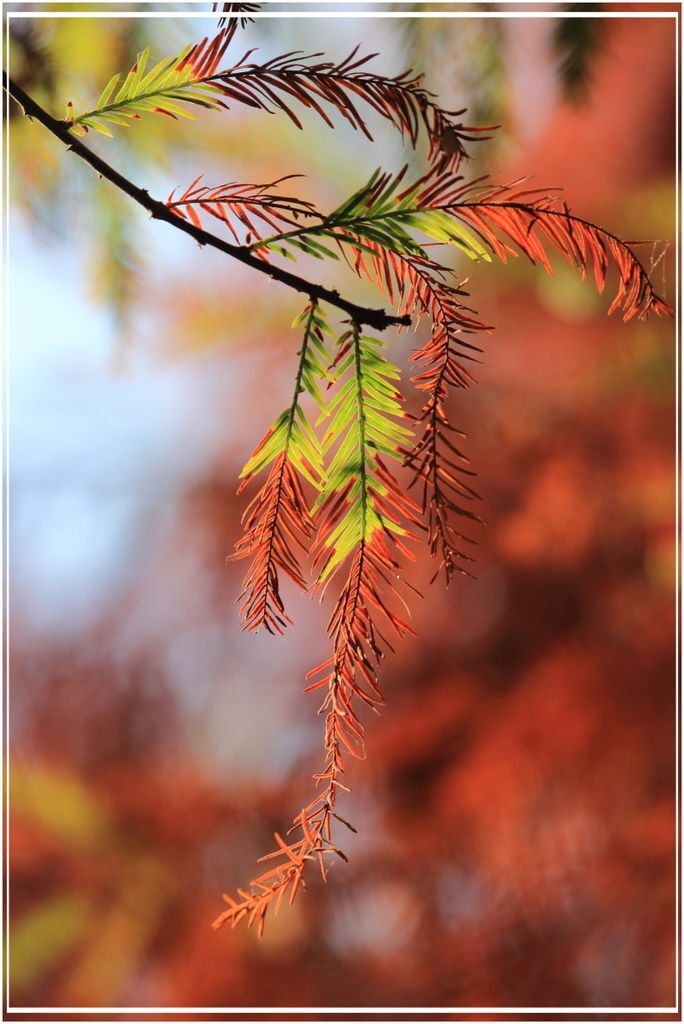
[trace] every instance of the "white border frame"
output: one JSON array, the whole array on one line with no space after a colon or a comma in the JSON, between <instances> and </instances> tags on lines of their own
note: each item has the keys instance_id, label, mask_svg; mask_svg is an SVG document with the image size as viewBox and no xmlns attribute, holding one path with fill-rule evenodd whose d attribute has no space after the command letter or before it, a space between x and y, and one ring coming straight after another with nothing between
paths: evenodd
<instances>
[{"instance_id":1,"label":"white border frame","mask_svg":"<svg viewBox=\"0 0 684 1024\"><path fill-rule=\"evenodd\" d=\"M275 1019L287 1016L289 1024L298 1024L290 1015L341 1015L358 1019L361 1015L377 1016L442 1015L461 1020L469 1014L490 1015L496 1020L524 1015L571 1015L577 1017L648 1014L659 1019L682 1020L680 1009L681 986L680 965L682 914L680 903L680 797L681 787L680 706L677 698L675 712L676 758L680 771L676 774L675 841L675 984L678 1004L670 1007L270 1007L13 1007L9 1001L9 945L8 878L4 877L0 902L3 912L3 936L5 947L3 1011L11 1014L61 1018L66 1015L129 1018L135 1015L175 1017L230 1015L230 1020L245 1015L253 1023L256 1013ZM680 108L682 81L680 64L682 0L673 0L680 6L678 11L601 11L561 12L565 18L661 18L675 21L675 155L676 177L675 202L676 250L675 254L676 278L680 285L675 307L676 373L675 392L677 405L676 438L677 482L676 487L676 620L680 629L684 627L680 597L681 577L681 416L681 285L680 248L681 244L680 201ZM466 11L450 9L463 6L456 0L427 0L432 5L450 7L446 10L413 12L348 10L254 11L249 18L320 18L324 19L369 18L558 18L559 10L548 10L545 0L524 0L531 7L544 6L546 10ZM21 6L29 0L0 0L5 38L5 67L9 70L9 28L12 16L26 18L199 18L216 19L216 12L191 10L145 11L116 10L62 11L21 11ZM3 543L4 569L0 600L5 616L3 664L5 692L3 739L5 743L4 775L5 825L2 850L7 864L9 841L9 612L8 587L9 563L9 491L7 475L3 475ZM5 159L2 170L5 261L3 267L2 281L5 297L3 324L5 340L9 338L9 167L9 96L5 91L3 100ZM9 345L2 344L2 364L5 381L2 417L5 474L9 466ZM260 0L265 4L290 4L319 5L336 0ZM352 0L353 5L368 3L410 3L414 0ZM677 677L681 667L680 632L676 629L676 655ZM117 0L88 0L94 6L110 6ZM207 0L166 0L185 5L203 3ZM52 5L61 6L78 0L47 0ZM645 5L661 4L664 0L638 0ZM519 6L516 0L501 0L501 4Z\"/></svg>"}]
</instances>

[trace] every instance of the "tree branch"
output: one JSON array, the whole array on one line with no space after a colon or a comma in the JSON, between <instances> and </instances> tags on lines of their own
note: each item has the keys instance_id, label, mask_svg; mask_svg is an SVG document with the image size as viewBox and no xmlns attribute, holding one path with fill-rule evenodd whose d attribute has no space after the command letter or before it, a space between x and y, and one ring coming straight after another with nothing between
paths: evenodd
<instances>
[{"instance_id":1,"label":"tree branch","mask_svg":"<svg viewBox=\"0 0 684 1024\"><path fill-rule=\"evenodd\" d=\"M392 325L410 325L411 321L408 315L399 316L391 315L383 309L374 309L360 306L342 297L339 292L311 282L284 269L269 264L253 255L247 246L234 245L178 217L163 203L151 197L147 191L136 186L72 135L67 124L54 118L37 103L3 71L3 87L22 109L25 116L38 121L70 150L92 167L101 177L106 179L148 211L152 218L164 221L193 238L201 245L208 245L283 284L316 300L324 301L348 314L354 322L381 331Z\"/></svg>"}]
</instances>

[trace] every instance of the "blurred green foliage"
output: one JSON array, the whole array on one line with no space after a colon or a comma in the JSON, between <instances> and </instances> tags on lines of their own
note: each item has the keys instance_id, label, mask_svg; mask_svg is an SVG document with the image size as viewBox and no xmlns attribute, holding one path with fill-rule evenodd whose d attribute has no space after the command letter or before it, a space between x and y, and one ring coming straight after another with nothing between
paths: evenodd
<instances>
[{"instance_id":1,"label":"blurred green foliage","mask_svg":"<svg viewBox=\"0 0 684 1024\"><path fill-rule=\"evenodd\" d=\"M59 894L44 901L25 913L10 933L10 964L9 981L13 991L24 987L49 972L73 947L86 929L90 930L95 923L87 900L79 891L71 894Z\"/></svg>"},{"instance_id":2,"label":"blurred green foliage","mask_svg":"<svg viewBox=\"0 0 684 1024\"><path fill-rule=\"evenodd\" d=\"M60 842L77 849L92 849L105 847L111 840L110 824L105 810L81 780L69 774L43 766L33 766L15 761L10 777L10 799L13 813L33 821L36 825L50 833Z\"/></svg>"},{"instance_id":3,"label":"blurred green foliage","mask_svg":"<svg viewBox=\"0 0 684 1024\"><path fill-rule=\"evenodd\" d=\"M553 35L553 45L558 61L558 75L564 95L573 102L580 102L587 99L592 72L592 62L600 49L603 41L605 24L599 16L604 5L597 3L578 3L564 4L564 11L574 15L584 12L592 12L592 17L560 17L556 24Z\"/></svg>"}]
</instances>

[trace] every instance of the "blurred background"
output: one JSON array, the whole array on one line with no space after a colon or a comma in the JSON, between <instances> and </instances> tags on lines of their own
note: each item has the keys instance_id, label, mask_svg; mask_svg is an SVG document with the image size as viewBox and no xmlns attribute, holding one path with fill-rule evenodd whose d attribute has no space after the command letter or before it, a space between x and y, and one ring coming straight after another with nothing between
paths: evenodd
<instances>
[{"instance_id":1,"label":"blurred background","mask_svg":"<svg viewBox=\"0 0 684 1024\"><path fill-rule=\"evenodd\" d=\"M483 499L475 578L428 584L434 567L420 555L413 580L426 596L413 609L416 632L382 668L388 707L368 724L367 760L349 765L350 795L340 810L359 830L339 838L349 858L269 923L261 943L246 929L211 931L222 893L247 883L259 858L308 797L323 738L317 695L301 695L306 671L327 657L326 608L287 589L294 625L284 638L240 634L235 603L245 565L224 564L240 534L239 470L270 422L288 402L299 334L288 326L303 304L299 297L154 221L70 155L45 130L10 111L10 333L7 344L9 451L10 1003L17 1007L672 1006L674 992L675 556L675 333L672 321L624 324L605 315L609 302L557 259L553 278L526 262L466 267L473 306L497 330L487 338L477 388L453 396L454 420L465 431ZM472 147L467 174L562 188L573 211L627 238L675 242L675 21L648 16L668 5L628 5L639 17L567 19L564 5L535 5L535 17L505 16L494 5L470 4L455 18L258 19L236 35L226 61L257 45L261 57L298 49L342 58L360 41L383 73L420 69L446 109L470 108L468 123L501 123L494 140ZM193 123L150 118L87 143L161 199L204 172L207 185L306 174L287 188L330 209L362 184L376 166L425 168L425 149L411 152L369 112L374 145L337 120L335 131L308 117L302 134L285 119L235 106L228 115L203 111ZM71 98L77 111L91 108L108 79L149 43L158 59L215 30L215 20L162 18L10 18L10 73L58 118ZM639 249L661 295L674 301L674 245ZM358 301L378 301L342 269L315 265L315 275ZM389 339L403 368L428 327Z\"/></svg>"}]
</instances>

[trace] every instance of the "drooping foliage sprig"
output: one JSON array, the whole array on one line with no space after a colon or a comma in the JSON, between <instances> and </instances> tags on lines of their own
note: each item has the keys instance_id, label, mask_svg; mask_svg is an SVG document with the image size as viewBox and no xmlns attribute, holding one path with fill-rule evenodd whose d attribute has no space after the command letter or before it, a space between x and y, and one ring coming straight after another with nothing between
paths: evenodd
<instances>
[{"instance_id":1,"label":"drooping foliage sprig","mask_svg":"<svg viewBox=\"0 0 684 1024\"><path fill-rule=\"evenodd\" d=\"M149 47L140 53L127 75L114 75L104 88L94 108L77 114L71 101L67 105L66 123L79 135L86 135L91 128L111 137L110 124L126 126L146 113L161 113L173 118L193 118L187 104L216 110L229 109L231 102L271 113L281 111L299 128L303 127L294 107L298 106L314 111L330 128L335 127L330 115L334 111L371 140L373 136L358 106L360 100L406 136L414 147L423 128L429 143L429 159L452 169L467 155L465 143L484 140L493 126L468 126L456 120L466 111L449 111L440 107L422 84L422 77L409 70L393 78L365 69L376 54L358 56L358 47L340 62L314 60L321 54L303 55L295 51L260 63L249 60L255 50L249 50L233 65L219 71L219 65L233 39L239 22L247 18L228 17L228 22L213 39L206 38L194 46L187 45L179 54L163 59L148 71Z\"/></svg>"},{"instance_id":2,"label":"drooping foliage sprig","mask_svg":"<svg viewBox=\"0 0 684 1024\"><path fill-rule=\"evenodd\" d=\"M281 634L291 622L281 592L282 575L320 597L335 591L328 627L330 656L309 673L306 690L319 693L324 724L324 762L314 777L317 792L265 858L266 869L245 888L225 897L227 907L214 926L245 921L262 933L267 914L294 900L313 864L325 880L332 859L343 854L332 835L335 820L351 827L337 811L347 757L363 757L362 707L377 709L384 703L378 666L394 642L412 631L408 621L413 590L405 569L422 534L448 584L455 573L467 573L472 557L466 532L479 520L472 470L450 410L450 392L471 386L480 337L491 330L475 313L449 253L479 262L523 256L551 272L550 253L556 251L603 290L611 264L618 282L609 313L619 309L624 320L671 313L628 242L575 214L554 193L463 179L461 171L468 142L484 140L492 127L468 127L456 120L463 112L444 111L411 70L391 78L371 72L356 50L340 63L289 53L258 64L250 51L227 68L219 67L239 28L244 28L258 4L225 2L220 33L148 69L149 51L142 52L127 75L112 78L93 109L56 122L16 85L7 86L14 97L63 142L92 128L110 136L110 125L129 125L148 112L190 117L188 106L221 111L235 102L255 109L283 113L300 126L294 107L312 110L330 126L333 111L370 138L360 103L376 111L415 147L422 133L428 141L428 171L409 184L407 166L396 175L380 170L327 215L309 201L277 190L284 179L266 184L201 184L202 175L161 205L77 141L70 148L154 215L310 296L294 326L302 333L290 399L245 464L240 491L262 479L243 516L243 531L231 559L249 561L239 602L243 629ZM277 270L274 261L303 256L331 260L373 284L397 312L394 316L345 301L338 293ZM401 372L388 356L388 346L363 326L427 321L428 339L410 356L422 408L411 414L399 387ZM328 305L355 315L335 325ZM230 235L230 245L206 231L208 223Z\"/></svg>"},{"instance_id":3,"label":"drooping foliage sprig","mask_svg":"<svg viewBox=\"0 0 684 1024\"><path fill-rule=\"evenodd\" d=\"M336 374L336 394L323 413L330 422L319 449L324 457L310 514L318 529L306 528L313 560L313 593L323 588L342 565L349 565L327 629L333 645L331 658L311 673L315 680L307 689L324 688L326 765L316 780L326 786L293 823L297 836L291 844L276 835L277 849L266 857L276 864L235 896L225 895L228 906L214 926L246 920L262 929L270 906L279 907L286 891L291 901L304 879L307 861L316 860L325 878L326 854L342 853L332 844L330 826L343 768L342 753L361 756L364 732L354 707L355 700L376 707L384 701L376 669L391 640L380 629L401 638L411 627L391 606L405 597L404 563L410 552L403 539L414 538L424 518L430 549L449 583L455 572L467 573L472 557L463 524L479 522L469 460L460 447L462 434L451 422L448 406L449 389L468 387L475 380L467 364L480 349L466 338L490 330L464 302L468 296L450 268L434 258L435 247L453 245L472 260L508 259L522 254L551 272L547 248L556 249L585 276L591 270L599 292L604 288L609 260L617 267L617 290L609 311L620 310L625 320L669 312L666 305L655 293L643 266L626 243L597 226L573 215L566 205L543 192L465 182L437 168L410 186L404 186L405 168L396 177L376 172L366 185L326 217L309 209L307 222L250 243L259 255L302 253L324 259L342 254L356 273L370 280L402 310L432 320L430 338L411 356L419 371L411 379L426 398L414 423L420 434L410 445L411 431L396 384L400 372L376 351L374 342L354 329L342 335L328 373ZM422 490L420 504L415 506L385 462L403 460ZM270 528L272 503L263 501L263 514ZM252 613L249 628L266 627ZM259 502L247 511L251 526ZM354 368L354 373L341 384L339 377Z\"/></svg>"},{"instance_id":4,"label":"drooping foliage sprig","mask_svg":"<svg viewBox=\"0 0 684 1024\"><path fill-rule=\"evenodd\" d=\"M335 810L347 755L363 757L363 728L355 707L356 699L375 709L385 703L377 674L378 664L392 643L387 634L400 638L413 630L393 606L405 603L400 590L403 556L409 553L403 539L413 538L412 527L420 525L419 512L386 464L388 460L401 461L401 445L409 433L400 397L394 386L400 372L384 357L384 345L352 324L338 339L330 371L335 382L335 395L322 413L328 425L321 450L331 456L325 478L318 481L319 495L312 509L317 525L313 550L317 569L315 589L324 589L335 575L344 572L344 579L327 628L332 647L331 657L310 672L307 691L324 690L320 711L325 717L325 763L314 779L320 791L293 821L291 841L275 834L276 849L261 859L269 862L268 870L253 881L249 890L239 889L236 896L224 895L228 907L215 922L215 928L229 921L234 926L244 918L262 933L269 908L277 911L286 895L292 903L310 862L317 864L324 880L327 874L326 854L345 855L332 841L332 818L352 828ZM262 537L266 539L271 529L271 505L263 502ZM265 566L270 555L263 542L254 564ZM259 532L260 527L252 511L248 527ZM311 312L307 314L305 337L310 333ZM259 448L248 464L251 473Z\"/></svg>"},{"instance_id":5,"label":"drooping foliage sprig","mask_svg":"<svg viewBox=\"0 0 684 1024\"><path fill-rule=\"evenodd\" d=\"M329 358L327 343L331 333L317 302L312 302L295 321L293 327L304 322L304 335L296 373L292 402L268 430L243 469L240 492L265 468L271 467L267 480L250 503L243 516L245 534L237 543L233 559L250 558L251 562L245 578L240 612L245 629L249 631L264 627L270 632L281 633L291 621L285 612L280 593L278 570L284 571L300 588L308 588L297 553L300 548L306 553L315 528L309 505L301 487L304 480L320 491L325 477L322 445L300 401L300 394L307 392L319 408L325 410L325 402L319 381L333 378L328 372Z\"/></svg>"},{"instance_id":6,"label":"drooping foliage sprig","mask_svg":"<svg viewBox=\"0 0 684 1024\"><path fill-rule=\"evenodd\" d=\"M467 388L476 380L468 365L480 350L467 337L490 330L463 301L468 297L447 264L435 258L435 250L451 244L472 261L508 260L522 254L552 273L548 250L555 249L584 276L592 272L598 291L603 291L610 261L619 272L616 292L608 313L620 310L625 320L668 311L655 293L644 266L624 241L594 224L573 215L565 203L543 191L465 181L437 167L409 186L405 186L406 166L395 177L377 170L365 185L327 216L291 198L269 218L282 220L286 229L270 235L256 233L255 224L249 223L250 250L265 259L272 253L292 259L298 253L322 259L343 257L357 274L369 280L395 304L400 312L431 319L432 335L412 357L419 370L411 380L425 395L425 403L418 417L422 435L403 454L422 492L421 505L426 514L430 549L438 557L447 582L458 572L468 574L471 538L462 532L464 525L481 521L474 508L478 495L471 485L473 473L459 443L460 430L451 422L447 402L450 388ZM214 204L205 210L226 224L234 235L243 211Z\"/></svg>"}]
</instances>

